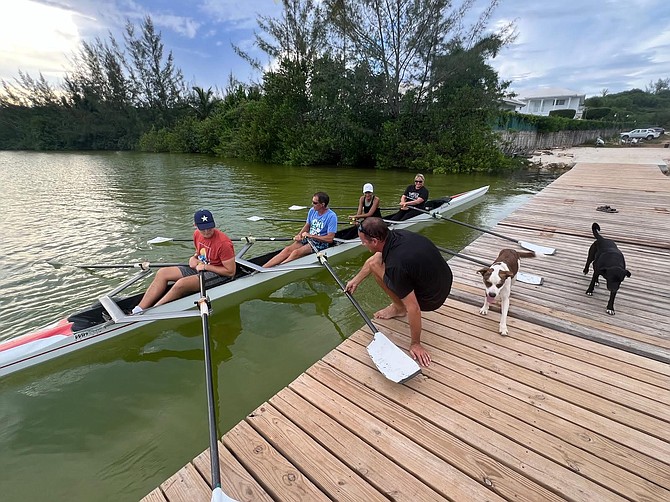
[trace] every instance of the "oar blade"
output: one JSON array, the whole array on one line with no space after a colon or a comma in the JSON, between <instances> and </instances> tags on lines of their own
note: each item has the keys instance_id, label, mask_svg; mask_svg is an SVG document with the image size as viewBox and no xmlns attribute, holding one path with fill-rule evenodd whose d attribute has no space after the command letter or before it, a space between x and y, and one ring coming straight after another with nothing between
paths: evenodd
<instances>
[{"instance_id":1,"label":"oar blade","mask_svg":"<svg viewBox=\"0 0 670 502\"><path fill-rule=\"evenodd\" d=\"M160 237L161 236L153 238L147 241L147 244L159 244L173 241L175 239L164 237Z\"/></svg>"},{"instance_id":2,"label":"oar blade","mask_svg":"<svg viewBox=\"0 0 670 502\"><path fill-rule=\"evenodd\" d=\"M525 249L533 251L538 255L551 255L555 254L556 250L555 248L547 247L539 245L525 241L517 241L518 244Z\"/></svg>"},{"instance_id":3,"label":"oar blade","mask_svg":"<svg viewBox=\"0 0 670 502\"><path fill-rule=\"evenodd\" d=\"M522 272L518 272L516 276L517 281L533 285L543 285L543 277L539 276Z\"/></svg>"},{"instance_id":4,"label":"oar blade","mask_svg":"<svg viewBox=\"0 0 670 502\"><path fill-rule=\"evenodd\" d=\"M211 502L239 502L235 499L233 499L229 497L224 493L220 487L218 487L213 490L212 495Z\"/></svg>"},{"instance_id":5,"label":"oar blade","mask_svg":"<svg viewBox=\"0 0 670 502\"><path fill-rule=\"evenodd\" d=\"M367 350L371 358L375 365L386 378L396 383L403 383L421 373L421 369L417 362L409 356L394 344L381 332L376 332L371 343L367 346Z\"/></svg>"},{"instance_id":6,"label":"oar blade","mask_svg":"<svg viewBox=\"0 0 670 502\"><path fill-rule=\"evenodd\" d=\"M252 217L248 217L247 220L257 222L255 221L260 221L264 219L264 218L257 216L250 216Z\"/></svg>"},{"instance_id":7,"label":"oar blade","mask_svg":"<svg viewBox=\"0 0 670 502\"><path fill-rule=\"evenodd\" d=\"M308 208L307 206L293 205L288 208L288 210L292 211L301 210L309 209Z\"/></svg>"}]
</instances>

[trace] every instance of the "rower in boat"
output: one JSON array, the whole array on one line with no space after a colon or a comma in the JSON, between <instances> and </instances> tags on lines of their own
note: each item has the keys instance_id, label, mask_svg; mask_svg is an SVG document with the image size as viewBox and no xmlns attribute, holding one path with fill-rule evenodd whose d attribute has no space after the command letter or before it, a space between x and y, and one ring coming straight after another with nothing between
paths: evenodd
<instances>
[{"instance_id":1,"label":"rower in boat","mask_svg":"<svg viewBox=\"0 0 670 502\"><path fill-rule=\"evenodd\" d=\"M141 301L142 293L125 296L119 295L157 269L168 268L176 264L142 263L80 265L81 268L111 269L126 268L138 271L131 278L99 297L97 303L32 332L0 342L0 377L128 333L161 318L173 318L177 313L200 315L193 310L200 296L199 291L160 305L141 315L123 315ZM261 267L280 250L248 258L246 254L253 247L255 240L251 238L244 238L245 245L237 252L235 281L220 277L222 283L207 290L212 301L225 297L235 296L241 299L250 291L262 284L276 281L280 277L286 277L300 270L320 269L316 255L309 254L289 264L266 269ZM404 221L392 222L392 229L413 228L434 222L440 217L448 217L478 202L488 192L488 185L458 194L430 201L426 205L431 214L422 214ZM361 246L356 225L337 231L333 246L328 248L328 256L330 260L341 259Z\"/></svg>"},{"instance_id":2,"label":"rower in boat","mask_svg":"<svg viewBox=\"0 0 670 502\"><path fill-rule=\"evenodd\" d=\"M414 179L414 184L407 187L400 199L400 211L390 217L386 218L387 220L398 221L403 221L416 216L420 213L414 209L425 210L429 195L429 191L425 186L425 177L421 174L417 174Z\"/></svg>"},{"instance_id":3,"label":"rower in boat","mask_svg":"<svg viewBox=\"0 0 670 502\"><path fill-rule=\"evenodd\" d=\"M337 215L328 206L330 200L328 194L324 192L316 192L312 197L312 207L309 211L304 225L300 231L294 237L295 242L286 247L275 256L262 266L265 268L269 268L279 264L287 263L312 253L313 249L307 239L311 239L318 251L326 249L329 245L333 243L337 230Z\"/></svg>"},{"instance_id":4,"label":"rower in boat","mask_svg":"<svg viewBox=\"0 0 670 502\"><path fill-rule=\"evenodd\" d=\"M194 213L194 225L196 229L193 235L193 241L195 248L195 253L189 258L188 266L180 266L161 268L158 272L138 305L132 309L132 314L137 314L153 306L158 306L197 291L200 287L198 273L204 270L206 283L219 282L222 277L231 278L235 276L236 270L235 251L231 239L224 233L217 229L212 213L205 209L200 209ZM175 283L168 290L168 286L171 282Z\"/></svg>"}]
</instances>

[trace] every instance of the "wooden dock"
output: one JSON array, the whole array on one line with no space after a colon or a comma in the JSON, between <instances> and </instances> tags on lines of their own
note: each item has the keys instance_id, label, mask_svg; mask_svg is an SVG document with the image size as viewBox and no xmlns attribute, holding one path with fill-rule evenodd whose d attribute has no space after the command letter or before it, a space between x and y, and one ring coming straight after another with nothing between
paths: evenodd
<instances>
[{"instance_id":1,"label":"wooden dock","mask_svg":"<svg viewBox=\"0 0 670 502\"><path fill-rule=\"evenodd\" d=\"M670 262L670 181L655 164L618 164L580 163L495 227L496 232L557 249L557 255L523 260L521 269L544 277L541 287L518 282L513 288L507 338L497 334L499 311L495 306L487 317L479 314L483 293L477 265L457 258L449 260L456 279L451 296L439 311L424 314L423 341L433 357L432 365L406 384L397 385L385 380L372 364L365 349L371 338L367 328L353 335L228 432L219 443L223 490L238 501L500 501L504 500L665 501L670 499L670 346L668 314L670 282L665 278ZM590 278L582 274L594 220L600 224L604 236L617 240L633 277L625 280L616 301L616 316L606 315L607 292L602 284L590 298L584 294ZM211 499L209 451L205 451L142 500L149 501L206 501ZM486 234L461 252L491 262L501 248L516 245ZM408 345L406 318L377 322L379 328L404 350ZM596 212L601 204L616 207L619 213Z\"/></svg>"}]
</instances>

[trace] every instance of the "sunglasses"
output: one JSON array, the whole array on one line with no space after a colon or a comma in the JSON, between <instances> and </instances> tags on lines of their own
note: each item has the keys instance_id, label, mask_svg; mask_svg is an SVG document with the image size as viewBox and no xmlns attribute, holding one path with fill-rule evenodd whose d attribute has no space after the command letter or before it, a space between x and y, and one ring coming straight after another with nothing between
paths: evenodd
<instances>
[{"instance_id":1,"label":"sunglasses","mask_svg":"<svg viewBox=\"0 0 670 502\"><path fill-rule=\"evenodd\" d=\"M375 238L363 227L363 223L361 221L357 226L358 232L359 232L371 238Z\"/></svg>"},{"instance_id":2,"label":"sunglasses","mask_svg":"<svg viewBox=\"0 0 670 502\"><path fill-rule=\"evenodd\" d=\"M414 180L414 183L423 183L423 181L421 180Z\"/></svg>"},{"instance_id":3,"label":"sunglasses","mask_svg":"<svg viewBox=\"0 0 670 502\"><path fill-rule=\"evenodd\" d=\"M314 201L313 199L312 203L313 205L317 205L321 203L318 201Z\"/></svg>"}]
</instances>

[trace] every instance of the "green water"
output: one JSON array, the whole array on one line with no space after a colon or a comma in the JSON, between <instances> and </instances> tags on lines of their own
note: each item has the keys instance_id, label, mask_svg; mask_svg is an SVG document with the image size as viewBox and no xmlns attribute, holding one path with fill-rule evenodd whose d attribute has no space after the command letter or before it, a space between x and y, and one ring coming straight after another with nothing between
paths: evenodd
<instances>
[{"instance_id":1,"label":"green water","mask_svg":"<svg viewBox=\"0 0 670 502\"><path fill-rule=\"evenodd\" d=\"M303 218L304 212L288 212L290 204L309 205L314 191L328 191L332 205L356 205L363 183L372 182L384 206L395 204L415 173L335 168L294 168L223 161L204 156L119 153L48 153L0 152L0 341L24 334L84 307L131 275L126 271L87 271L73 267L78 264L150 261L182 262L192 253L188 244L147 245L146 241L156 236L191 238L193 211L204 206L213 212L219 227L232 236L293 236L301 224L246 220L249 216ZM48 500L53 501L138 500L209 445L199 319L160 322L7 377L0 377L0 499L4 501ZM254 289L242 298L214 303L211 325L220 430L228 429L360 327L363 321L326 271L319 271L301 280ZM555 176L524 172L497 178L485 175L427 176L426 185L433 198L490 184L492 188L482 203L457 217L475 225L492 226L553 180ZM420 231L439 245L458 250L481 234L450 223L438 222ZM362 284L355 295L369 313L389 303L371 282ZM367 256L364 252L335 268L344 281L353 276ZM277 245L256 243L251 255L269 251Z\"/></svg>"}]
</instances>

